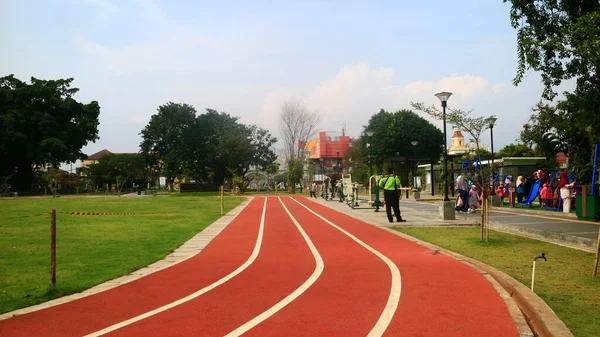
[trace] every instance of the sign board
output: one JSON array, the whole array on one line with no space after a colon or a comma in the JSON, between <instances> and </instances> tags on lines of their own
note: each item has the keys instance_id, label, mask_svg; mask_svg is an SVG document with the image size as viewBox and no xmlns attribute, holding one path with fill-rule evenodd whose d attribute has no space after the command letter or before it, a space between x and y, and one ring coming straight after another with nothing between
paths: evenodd
<instances>
[{"instance_id":1,"label":"sign board","mask_svg":"<svg viewBox=\"0 0 600 337\"><path fill-rule=\"evenodd\" d=\"M166 186L166 177L159 177L159 185L162 187Z\"/></svg>"}]
</instances>

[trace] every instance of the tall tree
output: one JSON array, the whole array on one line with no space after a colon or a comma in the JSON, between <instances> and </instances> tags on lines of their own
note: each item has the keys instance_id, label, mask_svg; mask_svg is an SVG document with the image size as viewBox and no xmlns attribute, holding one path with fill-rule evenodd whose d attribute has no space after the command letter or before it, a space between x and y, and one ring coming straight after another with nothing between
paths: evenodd
<instances>
[{"instance_id":1,"label":"tall tree","mask_svg":"<svg viewBox=\"0 0 600 337\"><path fill-rule=\"evenodd\" d=\"M517 29L518 67L514 83L518 85L528 70L540 72L545 86L542 97L550 101L557 96L556 87L566 80L576 80L575 90L564 93L565 99L549 109L555 110L557 118L550 118L548 113L541 110L531 118L543 118L544 114L553 122L544 124L546 128L556 130L556 133L548 133L543 137L537 135L537 143L544 151L553 147L555 151L568 149L569 169L578 172L578 182L585 182L590 179L592 150L594 143L600 142L600 113L600 100L600 52L600 2L596 0L534 0L530 1L512 0L503 0L511 4L510 19L513 27ZM526 127L524 131L526 135L533 132Z\"/></svg>"},{"instance_id":2,"label":"tall tree","mask_svg":"<svg viewBox=\"0 0 600 337\"><path fill-rule=\"evenodd\" d=\"M455 109L448 107L446 114L446 121L459 127L461 130L466 132L472 136L476 143L476 150L480 149L480 139L483 132L489 128L489 124L486 117L481 116L475 117L470 116L473 110L468 110ZM411 102L411 106L416 110L424 112L428 115L438 120L443 120L443 111L441 111L435 106L426 107L424 103L420 102Z\"/></svg>"},{"instance_id":3,"label":"tall tree","mask_svg":"<svg viewBox=\"0 0 600 337\"><path fill-rule=\"evenodd\" d=\"M296 183L300 182L306 159L304 155L304 149L300 144L311 138L317 130L317 128L322 119L322 115L317 111L311 111L303 103L296 101L287 101L282 104L281 108L279 124L280 124L280 131L286 156L287 174L289 190L292 194L295 191L294 187Z\"/></svg>"},{"instance_id":4,"label":"tall tree","mask_svg":"<svg viewBox=\"0 0 600 337\"><path fill-rule=\"evenodd\" d=\"M525 144L521 143L512 143L506 145L497 152L496 155L498 158L511 157L532 157L536 156L536 151L531 147Z\"/></svg>"},{"instance_id":5,"label":"tall tree","mask_svg":"<svg viewBox=\"0 0 600 337\"><path fill-rule=\"evenodd\" d=\"M86 177L97 187L107 184L115 184L117 191L120 197L122 189L127 186L131 186L135 180L140 180L145 181L147 177L146 163L140 154L126 153L128 154L114 154L102 156L97 163L89 166Z\"/></svg>"},{"instance_id":6,"label":"tall tree","mask_svg":"<svg viewBox=\"0 0 600 337\"><path fill-rule=\"evenodd\" d=\"M518 69L514 82L515 86L519 84L529 69L540 72L545 86L543 97L550 100L556 96L555 88L564 80L576 78L578 88L583 87L592 83L598 84L600 68L600 54L597 50L600 46L600 2L596 0L532 0L528 1L518 0L502 0L511 4L510 18L513 28L517 29L518 59Z\"/></svg>"},{"instance_id":7,"label":"tall tree","mask_svg":"<svg viewBox=\"0 0 600 337\"><path fill-rule=\"evenodd\" d=\"M364 137L360 145L364 158L371 154L376 172L383 172L384 163L395 157L404 157L406 166L415 157L422 158L435 159L439 158L443 150L441 146L443 143L443 133L433 124L409 110L402 110L392 113L381 109L379 113L373 115L365 129L374 132L374 136L369 140ZM414 170L414 164L412 169L407 169L404 165L402 169L405 182L408 185L408 170ZM371 145L371 149L367 152L366 144L368 140ZM419 141L416 146L411 145L411 141Z\"/></svg>"},{"instance_id":8,"label":"tall tree","mask_svg":"<svg viewBox=\"0 0 600 337\"><path fill-rule=\"evenodd\" d=\"M190 141L202 135L197 133L196 114L196 110L192 105L169 102L158 107L158 113L152 116L150 121L146 127L140 133L143 139L141 146L141 152L147 157L155 158L161 171L165 176L170 187L172 188L176 178L182 179L184 174L189 168L194 151L198 151L197 146L202 143Z\"/></svg>"},{"instance_id":9,"label":"tall tree","mask_svg":"<svg viewBox=\"0 0 600 337\"><path fill-rule=\"evenodd\" d=\"M365 129L375 133L371 140L372 146L371 153L375 162L381 170L382 163L392 157L417 157L439 158L442 152L443 136L442 132L433 124L409 110L402 110L391 113L382 109L379 113L373 115L370 119ZM363 137L364 141L361 145L364 157L368 155L366 145L367 139ZM416 146L412 146L411 141L419 141Z\"/></svg>"},{"instance_id":10,"label":"tall tree","mask_svg":"<svg viewBox=\"0 0 600 337\"><path fill-rule=\"evenodd\" d=\"M11 75L0 78L0 153L0 176L11 176L12 189L30 189L35 177L35 172L44 166L57 166L62 162L73 162L79 159L85 159L86 155L80 150L87 144L98 139L98 129L100 108L96 100L84 105L73 98L79 89L70 87L74 79L42 80L31 77L31 84L24 83Z\"/></svg>"},{"instance_id":11,"label":"tall tree","mask_svg":"<svg viewBox=\"0 0 600 337\"><path fill-rule=\"evenodd\" d=\"M194 149L194 156L196 163L196 167L195 172L198 178L209 181L211 181L221 184L227 178L231 178L228 167L237 167L239 162L234 162L231 149L227 147L231 145L232 139L249 137L246 130L240 131L237 117L232 116L224 112L219 112L213 109L206 109L206 112L197 118L197 125L198 130L197 135L204 135L202 139L197 138L196 142L199 143Z\"/></svg>"}]
</instances>

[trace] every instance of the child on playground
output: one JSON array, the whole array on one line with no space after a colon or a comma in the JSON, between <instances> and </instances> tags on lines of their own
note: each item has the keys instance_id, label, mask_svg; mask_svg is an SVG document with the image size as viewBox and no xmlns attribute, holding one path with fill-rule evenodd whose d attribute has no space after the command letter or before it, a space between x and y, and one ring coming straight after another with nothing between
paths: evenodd
<instances>
[{"instance_id":1,"label":"child on playground","mask_svg":"<svg viewBox=\"0 0 600 337\"><path fill-rule=\"evenodd\" d=\"M475 212L479 207L480 209L480 203L481 195L480 197L477 191L477 187L474 185L472 185L470 190L469 193L469 208L470 206L468 213L470 213Z\"/></svg>"},{"instance_id":2,"label":"child on playground","mask_svg":"<svg viewBox=\"0 0 600 337\"><path fill-rule=\"evenodd\" d=\"M547 202L549 207L551 207L553 196L551 187L549 187L547 183L544 183L542 188L540 190L539 195L541 206L542 207L546 206Z\"/></svg>"},{"instance_id":3,"label":"child on playground","mask_svg":"<svg viewBox=\"0 0 600 337\"><path fill-rule=\"evenodd\" d=\"M504 185L502 184L500 184L496 190L496 195L500 197L501 202L503 202L504 196L505 196L505 192Z\"/></svg>"}]
</instances>

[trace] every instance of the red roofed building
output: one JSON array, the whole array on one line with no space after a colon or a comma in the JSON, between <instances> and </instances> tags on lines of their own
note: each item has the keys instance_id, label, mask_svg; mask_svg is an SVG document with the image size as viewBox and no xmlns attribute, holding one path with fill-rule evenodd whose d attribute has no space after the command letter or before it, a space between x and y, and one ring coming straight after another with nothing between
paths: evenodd
<instances>
[{"instance_id":1,"label":"red roofed building","mask_svg":"<svg viewBox=\"0 0 600 337\"><path fill-rule=\"evenodd\" d=\"M346 173L348 170L348 164L344 159L350 145L350 136L337 136L337 132L321 131L316 138L305 143L304 149L308 151L310 160L315 163L316 179L320 181L324 178L323 174L338 173Z\"/></svg>"},{"instance_id":2,"label":"red roofed building","mask_svg":"<svg viewBox=\"0 0 600 337\"><path fill-rule=\"evenodd\" d=\"M556 162L559 168L564 169L568 168L567 167L568 162L568 158L564 152L558 152L556 155Z\"/></svg>"}]
</instances>

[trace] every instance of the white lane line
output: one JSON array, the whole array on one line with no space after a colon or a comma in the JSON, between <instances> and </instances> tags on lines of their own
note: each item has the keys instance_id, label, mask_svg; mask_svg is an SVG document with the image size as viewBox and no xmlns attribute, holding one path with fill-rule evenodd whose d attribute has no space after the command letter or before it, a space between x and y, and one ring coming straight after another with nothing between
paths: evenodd
<instances>
[{"instance_id":1,"label":"white lane line","mask_svg":"<svg viewBox=\"0 0 600 337\"><path fill-rule=\"evenodd\" d=\"M313 254L316 264L315 269L309 278L299 287L296 290L267 310L225 336L228 337L240 336L265 320L283 308L297 298L309 288L320 276L324 268L323 260L318 251L309 237L279 197L278 198L280 202L291 219L294 223L309 247L312 254Z\"/></svg>"},{"instance_id":2,"label":"white lane line","mask_svg":"<svg viewBox=\"0 0 600 337\"><path fill-rule=\"evenodd\" d=\"M103 335L139 321L157 314L189 301L223 284L242 272L254 262L258 255L262 244L266 211L267 201L265 197L260 224L255 246L251 255L245 263L240 266L235 270L226 276L215 282L185 297L153 310L124 321L113 325L99 331L83 336L86 337L94 337Z\"/></svg>"},{"instance_id":3,"label":"white lane line","mask_svg":"<svg viewBox=\"0 0 600 337\"><path fill-rule=\"evenodd\" d=\"M372 329L367 336L369 337L382 336L389 325L397 308L401 293L401 277L400 272L396 265L387 257L378 251L368 245L350 233L336 225L324 217L309 208L292 197L291 199L321 219L340 231L374 254L385 262L389 268L392 276L390 293L386 305L374 327Z\"/></svg>"}]
</instances>

